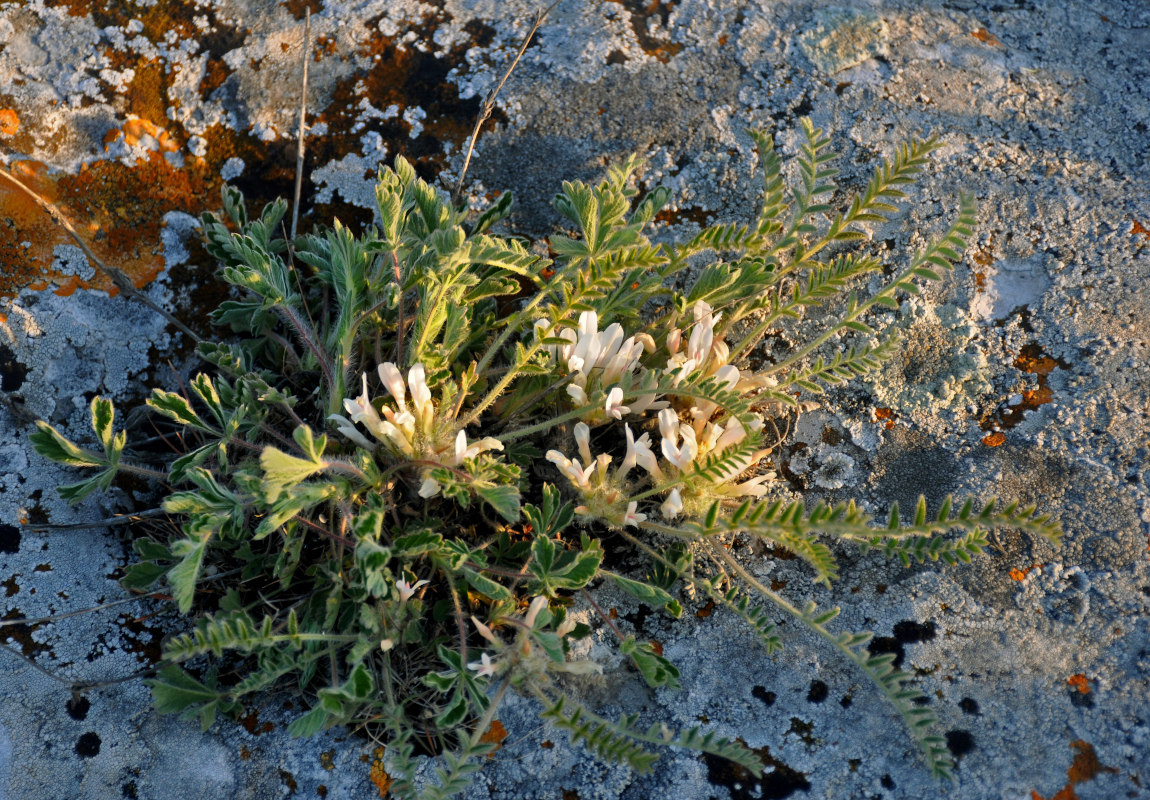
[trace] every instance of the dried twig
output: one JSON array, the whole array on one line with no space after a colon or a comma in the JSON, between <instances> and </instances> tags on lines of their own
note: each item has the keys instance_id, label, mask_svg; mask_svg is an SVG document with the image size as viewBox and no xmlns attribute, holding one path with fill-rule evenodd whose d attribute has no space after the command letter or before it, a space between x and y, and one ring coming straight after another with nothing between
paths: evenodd
<instances>
[{"instance_id":1,"label":"dried twig","mask_svg":"<svg viewBox=\"0 0 1150 800\"><path fill-rule=\"evenodd\" d=\"M469 165L473 151L483 123L487 120L494 109L496 97L516 67L535 34L550 11L558 4L559 0L555 0L552 4L538 13L532 26L523 41L515 57L500 81L487 96L480 111L467 147L464 164L461 171L455 188L452 194L453 205L458 206L462 194L463 184Z\"/></svg>"},{"instance_id":2,"label":"dried twig","mask_svg":"<svg viewBox=\"0 0 1150 800\"><path fill-rule=\"evenodd\" d=\"M138 523L146 519L165 516L169 513L160 508L156 508L130 514L116 516L100 520L66 524L36 523L28 523L20 526L26 530L34 532L39 532L65 530L82 530L123 526Z\"/></svg>"},{"instance_id":3,"label":"dried twig","mask_svg":"<svg viewBox=\"0 0 1150 800\"><path fill-rule=\"evenodd\" d=\"M302 77L297 156L293 206L290 236L292 242L296 239L305 153L305 139L306 127L305 122L308 79L308 64L311 47L310 28L310 7L306 10L305 23L304 41L302 57Z\"/></svg>"},{"instance_id":4,"label":"dried twig","mask_svg":"<svg viewBox=\"0 0 1150 800\"><path fill-rule=\"evenodd\" d=\"M23 182L6 167L0 166L0 176L5 178L24 192L48 213L56 223L62 226L93 265L110 278L119 291L127 297L136 299L166 319L198 343L203 339L173 315L135 287L128 275L118 268L105 264L91 249L59 208Z\"/></svg>"}]
</instances>

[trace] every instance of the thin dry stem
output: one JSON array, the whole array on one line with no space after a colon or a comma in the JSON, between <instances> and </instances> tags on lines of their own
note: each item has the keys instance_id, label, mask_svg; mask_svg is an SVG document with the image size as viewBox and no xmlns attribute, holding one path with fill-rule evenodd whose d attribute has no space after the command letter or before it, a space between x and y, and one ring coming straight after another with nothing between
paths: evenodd
<instances>
[{"instance_id":1,"label":"thin dry stem","mask_svg":"<svg viewBox=\"0 0 1150 800\"><path fill-rule=\"evenodd\" d=\"M496 97L516 67L535 34L550 11L558 4L559 0L555 0L551 5L537 14L534 23L524 39L515 57L496 87L487 95L477 119L467 147L464 163L455 188L452 194L452 204L458 206L462 193L464 181L477 140L483 123L487 120L494 109Z\"/></svg>"},{"instance_id":2,"label":"thin dry stem","mask_svg":"<svg viewBox=\"0 0 1150 800\"><path fill-rule=\"evenodd\" d=\"M297 155L292 217L290 233L291 242L296 240L305 153L306 117L306 103L307 97L309 53L311 49L310 18L310 7L306 11L305 22L304 43L302 55L302 76Z\"/></svg>"}]
</instances>

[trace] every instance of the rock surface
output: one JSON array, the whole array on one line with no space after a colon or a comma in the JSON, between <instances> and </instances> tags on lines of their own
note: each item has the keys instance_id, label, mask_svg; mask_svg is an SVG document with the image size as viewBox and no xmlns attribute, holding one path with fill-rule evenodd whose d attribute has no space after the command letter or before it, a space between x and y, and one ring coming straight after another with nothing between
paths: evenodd
<instances>
[{"instance_id":1,"label":"rock surface","mask_svg":"<svg viewBox=\"0 0 1150 800\"><path fill-rule=\"evenodd\" d=\"M907 137L934 134L943 142L898 221L874 230L874 241L903 254L946 226L964 189L979 199L980 228L962 266L896 315L907 347L883 372L805 416L786 455L795 481L828 498L862 497L872 511L952 494L1034 501L1060 518L1068 536L1060 549L1005 530L973 565L903 569L872 556L849 557L832 593L790 562L744 552L748 569L786 584L788 595L843 605L843 628L874 630L929 696L959 767L952 785L932 783L899 722L862 674L794 629L782 654L768 659L742 626L718 613L674 624L604 590L623 628L658 641L683 671L682 692L649 692L593 642L608 678L584 692L605 713L636 712L680 726L705 722L759 750L773 768L759 781L691 753L666 753L651 776L600 763L537 720L532 702L512 698L499 715L509 735L466 796L477 798L1003 798L1133 798L1150 796L1150 565L1147 560L1150 378L1150 8L1136 0L1046 3L915 0L746 2L742 0L560 1L503 92L467 177L474 201L510 187L519 200L511 228L528 237L546 236L560 220L547 203L563 178L594 179L611 160L636 151L648 159L642 182L674 189L670 223L686 233L709 221L747 218L760 188L748 125L773 131L787 154L803 115L835 135L841 187L859 189L878 160ZM452 186L480 100L499 78L541 3L518 1L216 0L149 3L27 0L0 5L0 147L5 161L79 222L102 257L126 269L153 298L196 327L214 300L210 264L194 238L195 215L218 204L221 174L258 202L291 193L304 10L312 7L309 172L301 221L370 222L370 173L401 153ZM152 712L147 689L136 679L70 696L64 680L113 680L149 666L171 618L163 605L136 602L65 619L6 625L0 663L0 798L379 797L386 782L386 752L340 729L303 742L288 738L282 697L207 730ZM117 296L53 225L7 185L0 188L0 390L0 580L4 619L38 619L124 598L115 580L130 554L122 528L33 531L24 523L83 523L108 517L132 501L128 488L70 509L54 488L72 478L29 450L30 419L43 418L82 439L94 393L128 404L187 365L188 343L145 308Z\"/></svg>"}]
</instances>

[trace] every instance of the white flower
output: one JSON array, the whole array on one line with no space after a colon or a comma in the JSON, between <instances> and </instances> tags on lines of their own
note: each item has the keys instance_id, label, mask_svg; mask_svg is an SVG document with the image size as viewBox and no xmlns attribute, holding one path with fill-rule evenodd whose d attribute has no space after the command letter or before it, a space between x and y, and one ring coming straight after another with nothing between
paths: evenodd
<instances>
[{"instance_id":1,"label":"white flower","mask_svg":"<svg viewBox=\"0 0 1150 800\"><path fill-rule=\"evenodd\" d=\"M607 392L605 387L623 380L623 385L632 385L626 378L640 370L639 357L647 346L654 347L654 341L647 333L625 338L621 324L613 323L602 332L598 331L598 317L595 311L584 311L580 315L576 330L564 329L560 334L564 339L573 340L574 344L567 346L546 345L554 358L566 365L571 379L565 390L577 407L590 404L590 397L601 397L600 392L606 391L604 414L621 420L623 414L631 413L632 409L622 405L623 390L620 385ZM552 329L544 319L535 322L536 338L553 338ZM600 412L587 411L586 419L595 422L603 421ZM650 407L654 401L653 394L635 407L641 410Z\"/></svg>"},{"instance_id":2,"label":"white flower","mask_svg":"<svg viewBox=\"0 0 1150 800\"><path fill-rule=\"evenodd\" d=\"M383 638L380 643L380 647L381 651L386 652L393 648L395 643L392 639L388 638Z\"/></svg>"},{"instance_id":3,"label":"white flower","mask_svg":"<svg viewBox=\"0 0 1150 800\"><path fill-rule=\"evenodd\" d=\"M491 660L490 654L482 653L480 661L477 661L468 663L468 668L475 671L479 677L496 675L500 667L499 663Z\"/></svg>"},{"instance_id":4,"label":"white flower","mask_svg":"<svg viewBox=\"0 0 1150 800\"><path fill-rule=\"evenodd\" d=\"M463 461L471 459L488 450L503 450L503 445L499 440L493 437L485 437L468 446L465 430L460 430L457 434L455 439L453 457L450 462L450 466L459 466Z\"/></svg>"},{"instance_id":5,"label":"white flower","mask_svg":"<svg viewBox=\"0 0 1150 800\"><path fill-rule=\"evenodd\" d=\"M569 612L564 618L562 623L559 624L556 629L556 634L561 637L571 633L578 626L572 615Z\"/></svg>"},{"instance_id":6,"label":"white flower","mask_svg":"<svg viewBox=\"0 0 1150 800\"><path fill-rule=\"evenodd\" d=\"M624 459L617 473L618 478L624 478L630 470L637 464L638 450L639 445L635 439L629 425L625 423L626 450ZM649 440L649 434L643 434L639 441L641 442L645 439Z\"/></svg>"},{"instance_id":7,"label":"white flower","mask_svg":"<svg viewBox=\"0 0 1150 800\"><path fill-rule=\"evenodd\" d=\"M381 382L393 397L400 412L404 414L407 410L406 403L406 388L399 370L393 362L386 362L379 365L377 369ZM366 386L366 375L364 378Z\"/></svg>"},{"instance_id":8,"label":"white flower","mask_svg":"<svg viewBox=\"0 0 1150 800\"><path fill-rule=\"evenodd\" d=\"M442 487L436 480L429 476L425 476L418 491L420 497L427 499L438 495Z\"/></svg>"},{"instance_id":9,"label":"white flower","mask_svg":"<svg viewBox=\"0 0 1150 800\"><path fill-rule=\"evenodd\" d=\"M573 434L576 441L580 456L584 462L589 464L593 460L589 446L590 438L590 431L589 426L582 422L579 422L574 425Z\"/></svg>"},{"instance_id":10,"label":"white flower","mask_svg":"<svg viewBox=\"0 0 1150 800\"><path fill-rule=\"evenodd\" d=\"M574 383L570 383L566 388L566 392L578 406L588 405L589 399L584 388Z\"/></svg>"},{"instance_id":11,"label":"white flower","mask_svg":"<svg viewBox=\"0 0 1150 800\"><path fill-rule=\"evenodd\" d=\"M429 580L419 580L413 585L408 582L404 579L398 579L395 584L400 596L400 601L405 602L410 599L419 588L429 583Z\"/></svg>"},{"instance_id":12,"label":"white flower","mask_svg":"<svg viewBox=\"0 0 1150 800\"><path fill-rule=\"evenodd\" d=\"M721 434L715 443L714 448L720 451L725 449L731 445L739 443L745 438L746 434L745 430L740 422L737 418L732 417L727 423Z\"/></svg>"},{"instance_id":13,"label":"white flower","mask_svg":"<svg viewBox=\"0 0 1150 800\"><path fill-rule=\"evenodd\" d=\"M372 404L368 392L366 374L362 374L362 393L357 399L345 398L343 402L346 410L351 416L351 420L356 423L363 422L374 435L381 436L382 421Z\"/></svg>"},{"instance_id":14,"label":"white flower","mask_svg":"<svg viewBox=\"0 0 1150 800\"><path fill-rule=\"evenodd\" d=\"M665 502L660 507L661 514L668 519L673 519L683 512L683 504L679 488L674 488L670 493Z\"/></svg>"},{"instance_id":15,"label":"white flower","mask_svg":"<svg viewBox=\"0 0 1150 800\"><path fill-rule=\"evenodd\" d=\"M622 419L623 415L630 412L630 408L622 405L623 393L619 387L614 387L609 392L606 399L605 408L606 413L618 420Z\"/></svg>"},{"instance_id":16,"label":"white flower","mask_svg":"<svg viewBox=\"0 0 1150 800\"><path fill-rule=\"evenodd\" d=\"M637 527L639 524L647 519L647 515L637 512L637 501L630 501L623 518L622 526L633 526Z\"/></svg>"},{"instance_id":17,"label":"white flower","mask_svg":"<svg viewBox=\"0 0 1150 800\"><path fill-rule=\"evenodd\" d=\"M370 441L360 433L353 422L342 415L336 414L330 414L328 419L335 422L338 431L357 445L370 451L375 449L376 445Z\"/></svg>"},{"instance_id":18,"label":"white flower","mask_svg":"<svg viewBox=\"0 0 1150 800\"><path fill-rule=\"evenodd\" d=\"M527 628L534 628L536 619L541 610L548 605L548 598L541 594L533 599L524 618L524 623Z\"/></svg>"},{"instance_id":19,"label":"white flower","mask_svg":"<svg viewBox=\"0 0 1150 800\"><path fill-rule=\"evenodd\" d=\"M687 349L687 357L701 364L707 360L714 343L714 328L721 319L722 315L712 315L712 308L704 301L700 300L695 305L693 311L695 323L692 330Z\"/></svg>"},{"instance_id":20,"label":"white flower","mask_svg":"<svg viewBox=\"0 0 1150 800\"><path fill-rule=\"evenodd\" d=\"M544 349L548 351L552 359L566 363L570 356L577 338L576 332L568 328L562 328L556 333L553 328L546 320L541 319L534 322L536 339L559 338L566 340L570 344L558 345L545 345Z\"/></svg>"},{"instance_id":21,"label":"white flower","mask_svg":"<svg viewBox=\"0 0 1150 800\"><path fill-rule=\"evenodd\" d=\"M595 466L594 462L583 468L578 459L569 459L557 450L549 450L546 455L546 459L554 463L567 478L578 488L584 491L590 491L591 487L589 480Z\"/></svg>"},{"instance_id":22,"label":"white flower","mask_svg":"<svg viewBox=\"0 0 1150 800\"><path fill-rule=\"evenodd\" d=\"M482 637L493 643L499 643L489 627L472 614L471 620Z\"/></svg>"},{"instance_id":23,"label":"white flower","mask_svg":"<svg viewBox=\"0 0 1150 800\"><path fill-rule=\"evenodd\" d=\"M600 454L596 457L595 464L600 484L605 484L607 480L607 467L612 460L612 456L608 454Z\"/></svg>"},{"instance_id":24,"label":"white flower","mask_svg":"<svg viewBox=\"0 0 1150 800\"><path fill-rule=\"evenodd\" d=\"M694 460L699 451L694 430L688 426L681 426L677 416L672 409L664 409L659 414L660 431L662 436L661 448L664 457L681 471L685 471ZM679 440L681 436L682 442L681 446Z\"/></svg>"},{"instance_id":25,"label":"white flower","mask_svg":"<svg viewBox=\"0 0 1150 800\"><path fill-rule=\"evenodd\" d=\"M733 487L735 496L752 496L759 497L764 496L767 492L767 488L764 484L774 480L776 477L776 473L772 471L755 477Z\"/></svg>"},{"instance_id":26,"label":"white flower","mask_svg":"<svg viewBox=\"0 0 1150 800\"><path fill-rule=\"evenodd\" d=\"M412 399L416 417L420 425L425 431L432 422L434 415L434 406L432 402L430 390L425 382L425 371L422 363L417 363L410 368L408 374L408 385L412 394Z\"/></svg>"}]
</instances>

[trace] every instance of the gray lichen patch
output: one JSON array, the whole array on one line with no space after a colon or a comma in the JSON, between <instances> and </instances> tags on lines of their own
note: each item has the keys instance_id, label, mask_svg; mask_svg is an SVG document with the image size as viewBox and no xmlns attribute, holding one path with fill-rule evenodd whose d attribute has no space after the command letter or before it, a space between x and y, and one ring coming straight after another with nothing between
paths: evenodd
<instances>
[{"instance_id":1,"label":"gray lichen patch","mask_svg":"<svg viewBox=\"0 0 1150 800\"><path fill-rule=\"evenodd\" d=\"M831 75L859 64L877 55L885 55L889 52L887 44L888 27L880 17L872 12L855 8L826 7L816 10L812 25L798 36L797 41L802 51L815 66L826 74Z\"/></svg>"},{"instance_id":2,"label":"gray lichen patch","mask_svg":"<svg viewBox=\"0 0 1150 800\"><path fill-rule=\"evenodd\" d=\"M979 346L979 331L965 311L953 305L932 306L919 298L910 298L903 302L896 325L901 344L899 350L877 375L867 379L878 405L898 410L901 414L935 416L948 412L958 412L973 403L979 396L993 391L987 359Z\"/></svg>"}]
</instances>

